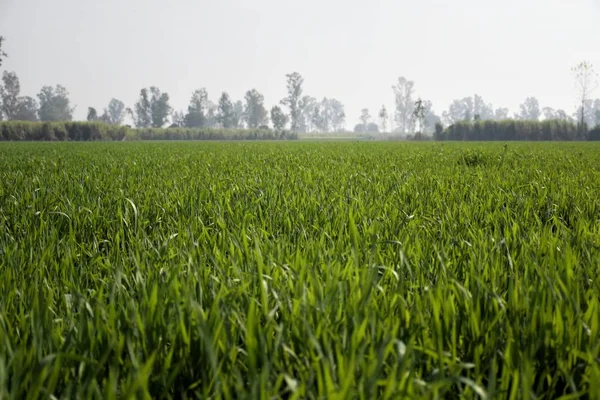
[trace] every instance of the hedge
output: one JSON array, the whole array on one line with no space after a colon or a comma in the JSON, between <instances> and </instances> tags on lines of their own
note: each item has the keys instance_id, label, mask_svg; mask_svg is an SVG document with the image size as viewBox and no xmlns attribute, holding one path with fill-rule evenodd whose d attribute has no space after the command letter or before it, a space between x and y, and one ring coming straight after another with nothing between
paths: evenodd
<instances>
[{"instance_id":1,"label":"hedge","mask_svg":"<svg viewBox=\"0 0 600 400\"><path fill-rule=\"evenodd\" d=\"M527 141L552 141L559 140L563 141L580 140L585 140L587 137L581 131L577 125L571 122L563 120L547 120L541 121L519 120L504 120L500 121L488 120L481 121L465 121L456 123L448 127L442 132L437 132L435 136L437 140L474 141L493 141L497 140L506 141L518 140Z\"/></svg>"},{"instance_id":2,"label":"hedge","mask_svg":"<svg viewBox=\"0 0 600 400\"><path fill-rule=\"evenodd\" d=\"M0 126L0 140L5 141L97 141L104 140L108 141L133 140L260 140L297 139L297 135L287 132L281 132L268 129L226 129L204 128L159 128L137 129L124 126L111 125L99 122L36 122L14 121L1 121Z\"/></svg>"}]
</instances>

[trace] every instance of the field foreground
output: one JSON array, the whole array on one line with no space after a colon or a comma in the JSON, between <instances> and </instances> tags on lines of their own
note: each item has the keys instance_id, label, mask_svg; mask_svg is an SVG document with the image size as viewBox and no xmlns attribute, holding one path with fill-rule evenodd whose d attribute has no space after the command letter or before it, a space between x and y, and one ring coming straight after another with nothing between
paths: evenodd
<instances>
[{"instance_id":1,"label":"field foreground","mask_svg":"<svg viewBox=\"0 0 600 400\"><path fill-rule=\"evenodd\" d=\"M585 143L492 144L422 143L186 143L3 143L0 147L0 398L246 398L327 399L370 398L557 398L566 394L600 399L600 145Z\"/></svg>"}]
</instances>

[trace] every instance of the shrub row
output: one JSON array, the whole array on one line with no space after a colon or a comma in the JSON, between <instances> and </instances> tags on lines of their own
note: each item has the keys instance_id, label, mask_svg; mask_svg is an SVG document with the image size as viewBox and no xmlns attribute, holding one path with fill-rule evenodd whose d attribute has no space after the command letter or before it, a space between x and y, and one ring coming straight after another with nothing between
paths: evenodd
<instances>
[{"instance_id":1,"label":"shrub row","mask_svg":"<svg viewBox=\"0 0 600 400\"><path fill-rule=\"evenodd\" d=\"M436 132L435 139L440 140L475 141L513 140L534 141L551 141L558 140L567 141L588 139L587 135L582 134L578 126L572 122L561 120L527 121L521 120L506 120L500 121L487 120L483 121L465 121L456 123L446 128L445 130Z\"/></svg>"},{"instance_id":2,"label":"shrub row","mask_svg":"<svg viewBox=\"0 0 600 400\"><path fill-rule=\"evenodd\" d=\"M284 131L277 131L269 129L242 129L194 128L150 128L146 129L131 129L131 135L127 138L134 140L266 140L289 139L297 139L297 134Z\"/></svg>"},{"instance_id":3,"label":"shrub row","mask_svg":"<svg viewBox=\"0 0 600 400\"><path fill-rule=\"evenodd\" d=\"M115 141L124 140L261 140L296 139L298 135L287 132L280 132L267 129L230 130L226 129L200 128L196 129L188 128L140 129L136 129L125 126L119 126L98 122L45 122L3 121L0 125L0 140L5 141L90 141L111 140Z\"/></svg>"},{"instance_id":4,"label":"shrub row","mask_svg":"<svg viewBox=\"0 0 600 400\"><path fill-rule=\"evenodd\" d=\"M87 141L110 140L122 140L127 136L129 128L123 126L115 126L97 122L36 122L14 121L5 121L0 123L0 140L7 141Z\"/></svg>"},{"instance_id":5,"label":"shrub row","mask_svg":"<svg viewBox=\"0 0 600 400\"><path fill-rule=\"evenodd\" d=\"M597 126L588 133L588 140L595 141L600 141L600 125L598 126Z\"/></svg>"}]
</instances>

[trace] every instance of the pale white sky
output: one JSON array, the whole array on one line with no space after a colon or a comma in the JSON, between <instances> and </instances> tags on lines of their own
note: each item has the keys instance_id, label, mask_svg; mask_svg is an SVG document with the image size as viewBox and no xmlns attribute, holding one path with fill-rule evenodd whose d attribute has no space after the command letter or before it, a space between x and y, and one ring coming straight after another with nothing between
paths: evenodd
<instances>
[{"instance_id":1,"label":"pale white sky","mask_svg":"<svg viewBox=\"0 0 600 400\"><path fill-rule=\"evenodd\" d=\"M357 124L361 108L368 107L374 116L383 103L391 110L394 101L391 87L400 75L414 80L417 94L432 101L436 112L440 115L453 99L478 93L495 107L504 106L515 112L526 97L536 96L543 107L565 108L570 114L575 109L575 92L570 68L582 60L589 60L600 70L600 0L411 0L295 0L0 0L0 34L6 37L5 49L9 56L2 68L16 71L20 78L23 94L35 96L43 85L61 84L67 87L76 106L75 118L84 119L89 105L101 110L113 96L130 106L134 104L141 88L154 85L169 93L174 109L185 109L194 88L206 87L214 103L224 89L236 100L242 99L246 90L256 88L263 94L269 107L285 96L285 74L296 70L305 77L305 94L338 98L346 105L348 129Z\"/></svg>"}]
</instances>

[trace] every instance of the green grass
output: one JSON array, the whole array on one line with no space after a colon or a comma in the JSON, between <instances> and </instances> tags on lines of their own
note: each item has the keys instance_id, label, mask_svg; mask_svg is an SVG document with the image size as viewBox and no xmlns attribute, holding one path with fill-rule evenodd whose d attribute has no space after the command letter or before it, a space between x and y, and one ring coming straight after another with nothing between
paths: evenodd
<instances>
[{"instance_id":1,"label":"green grass","mask_svg":"<svg viewBox=\"0 0 600 400\"><path fill-rule=\"evenodd\" d=\"M249 398L253 399L444 398L600 398L600 145L585 143L498 144L321 142L269 143L4 143L0 145L0 398Z\"/></svg>"}]
</instances>

